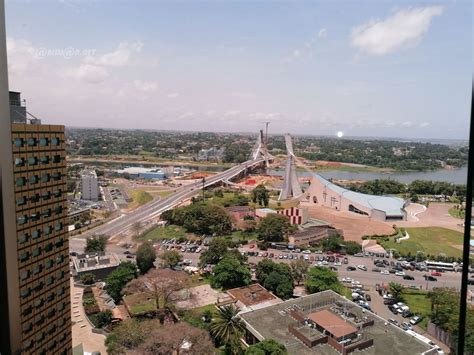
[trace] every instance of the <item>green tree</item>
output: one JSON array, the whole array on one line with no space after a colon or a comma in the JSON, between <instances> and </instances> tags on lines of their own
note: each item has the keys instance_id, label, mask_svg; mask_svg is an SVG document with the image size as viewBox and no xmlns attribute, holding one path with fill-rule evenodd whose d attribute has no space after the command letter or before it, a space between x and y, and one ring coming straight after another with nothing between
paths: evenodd
<instances>
[{"instance_id":1,"label":"green tree","mask_svg":"<svg viewBox=\"0 0 474 355\"><path fill-rule=\"evenodd\" d=\"M105 289L107 292L114 300L117 304L122 298L122 290L126 284L138 276L138 271L136 265L131 262L127 261L125 262L121 262L117 268L110 273L107 277L105 281Z\"/></svg>"},{"instance_id":2,"label":"green tree","mask_svg":"<svg viewBox=\"0 0 474 355\"><path fill-rule=\"evenodd\" d=\"M292 273L293 280L295 280L298 286L303 280L304 280L305 276L308 271L309 267L309 263L305 260L299 259L295 259L297 260L292 260L290 263L291 275Z\"/></svg>"},{"instance_id":3,"label":"green tree","mask_svg":"<svg viewBox=\"0 0 474 355\"><path fill-rule=\"evenodd\" d=\"M101 328L105 327L111 323L113 315L112 316L112 311L108 309L105 310L98 313L94 316L95 321L94 324L96 328Z\"/></svg>"},{"instance_id":4,"label":"green tree","mask_svg":"<svg viewBox=\"0 0 474 355\"><path fill-rule=\"evenodd\" d=\"M216 237L211 240L208 249L201 253L199 265L204 266L209 264L211 265L215 265L227 255L232 255L236 258L242 262L246 262L247 258L240 253L237 249L233 249L234 245L232 240L220 237Z\"/></svg>"},{"instance_id":5,"label":"green tree","mask_svg":"<svg viewBox=\"0 0 474 355\"><path fill-rule=\"evenodd\" d=\"M261 206L263 206L267 207L269 202L269 193L268 191L263 184L259 184L259 185L255 187L252 191L252 202L257 203Z\"/></svg>"},{"instance_id":6,"label":"green tree","mask_svg":"<svg viewBox=\"0 0 474 355\"><path fill-rule=\"evenodd\" d=\"M285 346L272 339L266 339L256 344L252 345L246 350L245 355L286 355L288 354L287 350Z\"/></svg>"},{"instance_id":7,"label":"green tree","mask_svg":"<svg viewBox=\"0 0 474 355\"><path fill-rule=\"evenodd\" d=\"M113 355L125 354L125 353L138 347L148 336L153 328L151 323L146 322L142 322L132 318L123 321L118 326L114 327L113 332L109 334L105 340L106 349L108 354Z\"/></svg>"},{"instance_id":8,"label":"green tree","mask_svg":"<svg viewBox=\"0 0 474 355\"><path fill-rule=\"evenodd\" d=\"M156 252L153 246L150 243L146 242L140 245L137 250L136 255L136 262L141 274L146 274L153 266L154 268L154 263L156 259Z\"/></svg>"},{"instance_id":9,"label":"green tree","mask_svg":"<svg viewBox=\"0 0 474 355\"><path fill-rule=\"evenodd\" d=\"M266 288L272 291L279 297L283 299L290 299L293 295L293 289L294 289L292 281L288 276L279 273L274 271L267 276L263 285Z\"/></svg>"},{"instance_id":10,"label":"green tree","mask_svg":"<svg viewBox=\"0 0 474 355\"><path fill-rule=\"evenodd\" d=\"M390 282L389 284L389 288L390 292L395 300L398 302L403 301L403 295L404 287L402 284L394 282Z\"/></svg>"},{"instance_id":11,"label":"green tree","mask_svg":"<svg viewBox=\"0 0 474 355\"><path fill-rule=\"evenodd\" d=\"M249 268L245 265L238 259L231 255L227 255L213 268L213 274L211 278L211 286L214 288L219 288L221 287L225 289L233 288L243 286L250 284L251 280L251 273Z\"/></svg>"},{"instance_id":12,"label":"green tree","mask_svg":"<svg viewBox=\"0 0 474 355\"><path fill-rule=\"evenodd\" d=\"M262 285L264 285L266 279L271 272L276 272L280 274L285 276L292 281L293 281L291 270L289 265L284 263L276 263L269 259L262 259L257 265L255 273L257 281Z\"/></svg>"},{"instance_id":13,"label":"green tree","mask_svg":"<svg viewBox=\"0 0 474 355\"><path fill-rule=\"evenodd\" d=\"M183 259L183 258L182 254L175 250L165 250L164 252L159 255L159 257L163 266L172 268L179 264Z\"/></svg>"},{"instance_id":14,"label":"green tree","mask_svg":"<svg viewBox=\"0 0 474 355\"><path fill-rule=\"evenodd\" d=\"M95 283L96 279L94 274L90 273L85 273L80 276L80 280L82 284L87 285L91 285Z\"/></svg>"},{"instance_id":15,"label":"green tree","mask_svg":"<svg viewBox=\"0 0 474 355\"><path fill-rule=\"evenodd\" d=\"M98 235L100 236L96 236L88 237L86 240L86 245L84 251L85 253L98 252L104 252L106 248L107 238L105 235Z\"/></svg>"},{"instance_id":16,"label":"green tree","mask_svg":"<svg viewBox=\"0 0 474 355\"><path fill-rule=\"evenodd\" d=\"M258 238L267 242L280 242L285 240L288 235L295 230L295 227L291 225L289 219L285 216L275 213L271 213L262 219L258 225L256 230L258 235Z\"/></svg>"},{"instance_id":17,"label":"green tree","mask_svg":"<svg viewBox=\"0 0 474 355\"><path fill-rule=\"evenodd\" d=\"M325 267L315 266L310 269L306 277L305 286L309 293L315 293L327 290L332 290L336 292L340 292L342 286L338 279L337 273Z\"/></svg>"},{"instance_id":18,"label":"green tree","mask_svg":"<svg viewBox=\"0 0 474 355\"><path fill-rule=\"evenodd\" d=\"M210 334L217 343L225 346L226 354L237 354L241 352L240 340L245 333L245 324L237 315L239 310L232 305L226 305L228 306L221 307L216 314L209 328Z\"/></svg>"}]
</instances>

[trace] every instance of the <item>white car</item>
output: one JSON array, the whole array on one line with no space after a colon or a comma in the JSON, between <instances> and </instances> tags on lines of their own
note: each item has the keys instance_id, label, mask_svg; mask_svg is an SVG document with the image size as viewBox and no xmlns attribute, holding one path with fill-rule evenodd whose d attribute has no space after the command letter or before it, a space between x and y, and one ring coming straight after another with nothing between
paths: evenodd
<instances>
[{"instance_id":1,"label":"white car","mask_svg":"<svg viewBox=\"0 0 474 355\"><path fill-rule=\"evenodd\" d=\"M381 273L383 275L389 275L390 274L388 270L382 270Z\"/></svg>"},{"instance_id":2,"label":"white car","mask_svg":"<svg viewBox=\"0 0 474 355\"><path fill-rule=\"evenodd\" d=\"M364 265L357 265L357 268L364 271L367 271L367 267Z\"/></svg>"},{"instance_id":3,"label":"white car","mask_svg":"<svg viewBox=\"0 0 474 355\"><path fill-rule=\"evenodd\" d=\"M341 262L336 262L335 261L334 266L341 266L342 265Z\"/></svg>"},{"instance_id":4,"label":"white car","mask_svg":"<svg viewBox=\"0 0 474 355\"><path fill-rule=\"evenodd\" d=\"M398 271L394 274L397 276L405 276L406 275L404 271Z\"/></svg>"}]
</instances>

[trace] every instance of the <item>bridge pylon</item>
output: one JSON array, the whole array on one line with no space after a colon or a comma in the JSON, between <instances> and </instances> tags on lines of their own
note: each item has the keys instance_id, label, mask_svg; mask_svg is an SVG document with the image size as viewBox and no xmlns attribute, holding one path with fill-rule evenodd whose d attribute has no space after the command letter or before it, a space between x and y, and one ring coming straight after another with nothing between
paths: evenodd
<instances>
[{"instance_id":1,"label":"bridge pylon","mask_svg":"<svg viewBox=\"0 0 474 355\"><path fill-rule=\"evenodd\" d=\"M259 132L256 143L253 150L252 151L251 155L251 159L255 160L261 158L263 158L267 167L269 166L269 161L273 159L273 155L272 157L268 152L267 147L267 140L264 136L263 130L262 128Z\"/></svg>"},{"instance_id":2,"label":"bridge pylon","mask_svg":"<svg viewBox=\"0 0 474 355\"><path fill-rule=\"evenodd\" d=\"M298 197L303 194L303 192L299 184L296 172L296 157L294 153L292 144L291 135L287 134L285 136L285 140L287 151L287 158L283 186L279 196L279 200L284 200Z\"/></svg>"}]
</instances>

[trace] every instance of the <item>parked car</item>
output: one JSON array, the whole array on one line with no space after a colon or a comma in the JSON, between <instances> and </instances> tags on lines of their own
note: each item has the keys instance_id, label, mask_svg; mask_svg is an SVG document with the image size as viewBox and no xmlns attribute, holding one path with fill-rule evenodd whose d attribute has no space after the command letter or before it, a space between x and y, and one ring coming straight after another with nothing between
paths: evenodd
<instances>
[{"instance_id":1,"label":"parked car","mask_svg":"<svg viewBox=\"0 0 474 355\"><path fill-rule=\"evenodd\" d=\"M389 320L388 318L388 322L398 327L399 325L398 321L394 319L390 318Z\"/></svg>"},{"instance_id":2,"label":"parked car","mask_svg":"<svg viewBox=\"0 0 474 355\"><path fill-rule=\"evenodd\" d=\"M381 273L383 275L388 275L391 273L387 270L382 270Z\"/></svg>"},{"instance_id":3,"label":"parked car","mask_svg":"<svg viewBox=\"0 0 474 355\"><path fill-rule=\"evenodd\" d=\"M412 317L414 315L410 310L406 310L402 312L401 315L402 317L407 318Z\"/></svg>"},{"instance_id":4,"label":"parked car","mask_svg":"<svg viewBox=\"0 0 474 355\"><path fill-rule=\"evenodd\" d=\"M442 273L437 271L433 271L432 273L431 271L431 276L435 276L438 277L442 276Z\"/></svg>"},{"instance_id":5,"label":"parked car","mask_svg":"<svg viewBox=\"0 0 474 355\"><path fill-rule=\"evenodd\" d=\"M406 331L407 330L411 330L411 328L412 328L410 324L406 322L404 322L401 324L401 328Z\"/></svg>"},{"instance_id":6,"label":"parked car","mask_svg":"<svg viewBox=\"0 0 474 355\"><path fill-rule=\"evenodd\" d=\"M415 278L413 276L409 275L404 275L403 278L405 280L414 280Z\"/></svg>"},{"instance_id":7,"label":"parked car","mask_svg":"<svg viewBox=\"0 0 474 355\"><path fill-rule=\"evenodd\" d=\"M364 271L367 271L367 267L364 265L357 265L357 268Z\"/></svg>"},{"instance_id":8,"label":"parked car","mask_svg":"<svg viewBox=\"0 0 474 355\"><path fill-rule=\"evenodd\" d=\"M396 303L396 300L389 298L385 299L384 300L384 304L387 305L392 305Z\"/></svg>"},{"instance_id":9,"label":"parked car","mask_svg":"<svg viewBox=\"0 0 474 355\"><path fill-rule=\"evenodd\" d=\"M347 266L346 269L348 271L354 271L357 269L355 267L351 266Z\"/></svg>"},{"instance_id":10,"label":"parked car","mask_svg":"<svg viewBox=\"0 0 474 355\"><path fill-rule=\"evenodd\" d=\"M414 316L410 321L411 324L414 325L418 324L419 323L423 320L423 317L419 316Z\"/></svg>"},{"instance_id":11,"label":"parked car","mask_svg":"<svg viewBox=\"0 0 474 355\"><path fill-rule=\"evenodd\" d=\"M372 267L372 272L381 272L381 269L377 267L373 268Z\"/></svg>"},{"instance_id":12,"label":"parked car","mask_svg":"<svg viewBox=\"0 0 474 355\"><path fill-rule=\"evenodd\" d=\"M438 281L436 280L438 279L430 275L424 275L425 280L434 282Z\"/></svg>"}]
</instances>

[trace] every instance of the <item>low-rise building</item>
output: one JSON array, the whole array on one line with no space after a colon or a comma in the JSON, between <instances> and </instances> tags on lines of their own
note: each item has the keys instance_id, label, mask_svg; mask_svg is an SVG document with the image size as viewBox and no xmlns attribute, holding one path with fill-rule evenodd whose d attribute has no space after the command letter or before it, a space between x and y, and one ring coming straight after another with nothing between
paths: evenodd
<instances>
[{"instance_id":1,"label":"low-rise building","mask_svg":"<svg viewBox=\"0 0 474 355\"><path fill-rule=\"evenodd\" d=\"M268 215L270 214L277 213L277 211L270 208L260 208L255 210L255 216L260 218L264 218Z\"/></svg>"},{"instance_id":2,"label":"low-rise building","mask_svg":"<svg viewBox=\"0 0 474 355\"><path fill-rule=\"evenodd\" d=\"M288 237L288 242L295 247L313 246L318 244L325 239L329 238L333 236L341 236L343 239L343 230L338 229L328 226L313 226L299 231Z\"/></svg>"},{"instance_id":3,"label":"low-rise building","mask_svg":"<svg viewBox=\"0 0 474 355\"><path fill-rule=\"evenodd\" d=\"M228 290L223 294L219 295L217 305L222 306L228 304L234 304L239 310L244 311L254 310L283 302L282 300L257 283L247 286L245 286Z\"/></svg>"},{"instance_id":4,"label":"low-rise building","mask_svg":"<svg viewBox=\"0 0 474 355\"><path fill-rule=\"evenodd\" d=\"M103 252L99 252L92 254L79 254L71 256L71 272L73 277L78 278L83 274L90 273L94 275L97 281L103 280L120 264L120 260L116 254L106 254Z\"/></svg>"},{"instance_id":5,"label":"low-rise building","mask_svg":"<svg viewBox=\"0 0 474 355\"><path fill-rule=\"evenodd\" d=\"M300 207L292 207L281 210L278 210L277 213L280 214L284 215L288 217L292 225L301 225L307 223L308 219L308 208Z\"/></svg>"},{"instance_id":6,"label":"low-rise building","mask_svg":"<svg viewBox=\"0 0 474 355\"><path fill-rule=\"evenodd\" d=\"M419 354L432 355L437 354L436 347L425 343L407 333L400 328L389 323L384 319L352 302L332 291L328 290L260 308L240 312L239 316L243 321L246 327L245 342L250 345L268 339L273 339L284 345L290 355L311 354L327 355L357 353L362 351L366 354Z\"/></svg>"}]
</instances>

